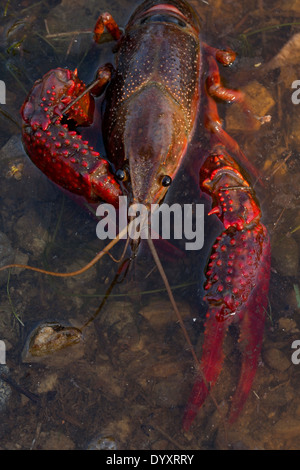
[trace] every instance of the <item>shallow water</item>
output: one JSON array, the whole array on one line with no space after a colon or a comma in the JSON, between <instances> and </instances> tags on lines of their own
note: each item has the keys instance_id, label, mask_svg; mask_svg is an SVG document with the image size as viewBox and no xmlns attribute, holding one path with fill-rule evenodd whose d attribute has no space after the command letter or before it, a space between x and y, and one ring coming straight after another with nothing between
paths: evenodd
<instances>
[{"instance_id":1,"label":"shallow water","mask_svg":"<svg viewBox=\"0 0 300 470\"><path fill-rule=\"evenodd\" d=\"M238 328L231 328L225 342L225 362L219 381L213 391L214 401L208 397L189 433L183 433L181 426L182 416L194 379L194 363L151 257L145 247L124 280L116 285L101 311L84 330L84 342L49 358L34 362L23 362L21 354L28 335L39 322L56 321L80 327L95 315L116 272L116 264L108 257L81 276L62 280L27 271L14 270L1 276L0 337L6 344L6 358L12 390L6 405L0 408L0 447L6 449L79 449L97 446L125 449L300 449L300 402L298 394L300 366L291 362L293 340L300 339L299 261L300 225L300 167L298 159L300 125L298 108L291 100L293 80L300 79L300 67L289 57L280 67L263 72L263 68L299 29L299 25L272 27L300 22L300 7L292 0L283 4L269 1L203 1L191 2L204 19L203 36L208 43L217 47L228 45L238 52L236 63L228 69L221 68L221 76L228 87L239 88L257 80L264 95L257 100L257 114L269 93L274 103L269 112L273 120L256 131L243 124L235 125L230 105L219 103L219 109L229 132L238 142L266 180L263 187L255 187L263 212L263 220L270 233L273 251L269 304L261 359L252 390L239 420L229 429L221 415L225 414L239 376ZM2 241L6 255L15 256L15 261L62 272L76 270L90 260L104 245L96 236L96 220L83 208L63 193L33 166L22 149L19 110L34 81L55 66L78 68L79 76L88 82L93 78L97 65L113 60L112 42L106 42L94 50L90 33L99 13L108 9L123 27L136 5L134 0L118 2L72 0L12 1L0 9L0 79L5 82L7 103L1 106L0 121L1 210L0 229L9 239ZM189 334L199 358L203 337L204 307L201 301L204 265L209 248L221 227L206 218L205 248L198 253L187 253L178 245L183 256L161 249L160 254ZM180 173L170 195L174 201L193 202L199 197L189 169L198 149L196 136L185 165ZM115 257L121 256L123 245L113 251Z\"/></svg>"}]
</instances>

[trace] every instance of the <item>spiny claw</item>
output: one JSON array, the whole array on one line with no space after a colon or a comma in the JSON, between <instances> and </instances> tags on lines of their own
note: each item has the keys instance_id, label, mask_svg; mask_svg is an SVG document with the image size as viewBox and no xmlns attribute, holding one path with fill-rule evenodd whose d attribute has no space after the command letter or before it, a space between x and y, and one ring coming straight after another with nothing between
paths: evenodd
<instances>
[{"instance_id":1,"label":"spiny claw","mask_svg":"<svg viewBox=\"0 0 300 470\"><path fill-rule=\"evenodd\" d=\"M239 230L255 225L259 220L261 216L261 212L253 190L243 175L238 165L221 146L222 153L211 154L201 169L200 174L201 187L206 192L210 193L213 198L213 207L211 213L215 213L223 223L225 228L234 227Z\"/></svg>"},{"instance_id":2,"label":"spiny claw","mask_svg":"<svg viewBox=\"0 0 300 470\"><path fill-rule=\"evenodd\" d=\"M200 183L203 190L213 195L214 208L210 212L217 215L224 224L224 231L216 240L211 253L206 274L207 280L205 286L206 294L204 298L209 305L205 327L205 336L200 367L183 420L183 429L188 430L198 410L204 402L220 374L224 357L222 345L228 326L233 322L239 322L241 331L239 343L242 351L242 368L239 383L232 401L229 423L235 422L247 398L255 376L262 342L267 303L267 297L270 274L270 243L266 228L260 221L261 213L253 191L242 175L237 164L225 151L221 154L219 148L217 153L209 156L200 171Z\"/></svg>"},{"instance_id":3,"label":"spiny claw","mask_svg":"<svg viewBox=\"0 0 300 470\"><path fill-rule=\"evenodd\" d=\"M122 193L118 183L110 172L108 162L89 146L87 141L83 141L80 135L73 131L69 130L68 124L61 124L64 108L71 103L75 98L80 96L85 89L85 85L77 78L77 72L59 68L48 72L42 80L37 81L27 98L21 110L23 121L23 139L25 148L29 156L36 166L45 173L47 177L64 188L74 193L82 195L90 202L103 199L117 206L119 197ZM90 94L85 94L67 111L67 119L75 121L76 125L86 125L91 123L94 107L94 100Z\"/></svg>"},{"instance_id":4,"label":"spiny claw","mask_svg":"<svg viewBox=\"0 0 300 470\"><path fill-rule=\"evenodd\" d=\"M85 85L78 79L76 71L73 72L67 69L57 68L49 72L40 80L36 81L32 89L22 107L21 112L24 122L32 127L33 130L41 127L45 131L53 122L53 116L62 116L62 111L67 105L84 91ZM68 115L68 119L74 119L77 125L91 124L92 120L92 116L94 109L94 102L92 97L87 94L73 107Z\"/></svg>"}]
</instances>

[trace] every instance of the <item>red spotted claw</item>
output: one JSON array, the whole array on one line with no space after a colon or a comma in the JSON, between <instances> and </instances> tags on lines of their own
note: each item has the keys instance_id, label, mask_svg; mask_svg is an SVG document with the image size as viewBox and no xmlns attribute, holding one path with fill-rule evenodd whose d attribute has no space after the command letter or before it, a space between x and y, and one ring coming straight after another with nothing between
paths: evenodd
<instances>
[{"instance_id":1,"label":"red spotted claw","mask_svg":"<svg viewBox=\"0 0 300 470\"><path fill-rule=\"evenodd\" d=\"M204 298L208 304L208 311L205 326L205 337L200 367L183 419L183 429L188 430L197 413L220 375L224 357L222 345L228 326L234 322L239 323L241 332L239 342L242 354L242 364L239 382L232 401L229 422L233 423L237 418L245 403L255 376L262 344L266 312L270 273L270 242L266 227L260 222L261 212L253 190L243 175L238 165L221 146L216 146L213 153L206 160L200 171L200 187L213 197L213 207L210 214L216 214L224 225L224 230L216 240L211 253L206 273L207 280L205 286L206 294Z\"/></svg>"},{"instance_id":2,"label":"red spotted claw","mask_svg":"<svg viewBox=\"0 0 300 470\"><path fill-rule=\"evenodd\" d=\"M80 134L70 129L67 123L63 124L62 119L73 120L77 126L91 124L94 107L93 97L87 93L74 104L67 113L66 119L63 112L66 107L86 89L82 81L77 78L77 71L73 72L67 69L58 68L50 71L40 80L36 82L22 107L21 112L23 120L23 140L26 151L37 167L49 178L57 184L71 192L84 196L87 201L92 202L104 200L118 206L118 197L122 194L119 184L109 170L109 163L90 147L87 141L83 141Z\"/></svg>"}]
</instances>

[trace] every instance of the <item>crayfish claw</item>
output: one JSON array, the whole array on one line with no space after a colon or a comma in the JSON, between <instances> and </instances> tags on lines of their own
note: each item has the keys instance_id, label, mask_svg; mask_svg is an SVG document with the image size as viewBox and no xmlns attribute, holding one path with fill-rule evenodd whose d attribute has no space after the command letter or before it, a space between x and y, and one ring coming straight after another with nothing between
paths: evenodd
<instances>
[{"instance_id":1,"label":"crayfish claw","mask_svg":"<svg viewBox=\"0 0 300 470\"><path fill-rule=\"evenodd\" d=\"M122 193L119 185L110 171L108 162L104 159L85 142L77 132L69 129L68 125L61 122L65 113L67 121L72 120L78 125L86 125L90 123L94 108L94 99L89 93L84 93L86 88L84 83L77 76L77 71L73 72L67 69L58 68L50 71L40 80L36 82L23 105L21 112L23 120L23 136L24 146L33 163L46 174L48 178L69 191L80 195L90 202L99 201L103 199L117 206L119 197Z\"/></svg>"},{"instance_id":2,"label":"crayfish claw","mask_svg":"<svg viewBox=\"0 0 300 470\"><path fill-rule=\"evenodd\" d=\"M253 239L254 249L259 250L257 265L255 266L253 287L246 302L243 310L240 314L240 332L239 345L242 355L242 362L239 382L232 400L229 418L229 424L234 423L238 417L246 401L252 387L258 364L263 338L265 320L266 316L268 299L267 297L269 285L270 273L270 243L268 234L264 225L259 224L260 234L257 230L257 240ZM252 237L256 237L255 233Z\"/></svg>"},{"instance_id":3,"label":"crayfish claw","mask_svg":"<svg viewBox=\"0 0 300 470\"><path fill-rule=\"evenodd\" d=\"M204 287L206 291L204 298L208 304L208 311L205 326L205 336L200 367L184 416L183 429L188 430L198 410L203 404L221 371L223 360L222 344L228 327L232 322L239 322L241 327L240 344L242 351L242 368L239 383L232 401L229 423L233 423L239 415L249 394L255 375L262 343L267 304L267 297L270 274L270 242L266 227L260 222L261 212L253 190L246 179L242 175L238 165L226 151L220 152L220 145L206 160L200 171L200 185L202 189L213 196L213 208L210 214L216 214L223 224L224 230L214 243L206 274L207 279Z\"/></svg>"}]
</instances>

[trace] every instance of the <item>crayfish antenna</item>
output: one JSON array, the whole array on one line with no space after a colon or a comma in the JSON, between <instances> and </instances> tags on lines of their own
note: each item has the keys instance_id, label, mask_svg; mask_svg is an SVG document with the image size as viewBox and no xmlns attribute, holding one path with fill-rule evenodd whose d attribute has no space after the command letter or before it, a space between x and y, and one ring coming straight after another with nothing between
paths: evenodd
<instances>
[{"instance_id":1,"label":"crayfish antenna","mask_svg":"<svg viewBox=\"0 0 300 470\"><path fill-rule=\"evenodd\" d=\"M125 271L124 277L125 277L128 270L131 262L131 258L127 259L123 259L120 261L118 270L108 288L105 293L103 298L99 306L94 313L84 324L80 329L81 331L91 324L98 316L102 310L112 291L114 287L117 283L121 282L119 279L121 274Z\"/></svg>"},{"instance_id":2,"label":"crayfish antenna","mask_svg":"<svg viewBox=\"0 0 300 470\"><path fill-rule=\"evenodd\" d=\"M175 312L177 319L195 363L198 373L197 377L198 385L201 383L202 390L204 394L209 392L210 385L205 372L201 367L193 346L183 321L175 300L168 280L160 260L153 242L151 238L148 238L147 240L151 252L157 267L164 283L171 303ZM213 342L218 346L215 350L219 356L219 367L217 364L217 358L213 366L213 367L209 369L215 368L216 372L214 375L216 380L220 371L223 359L222 347L219 347L222 342L220 338L217 336ZM196 403L197 411L193 405L190 409L188 404L187 412L184 417L183 426L184 431L188 430L199 408L199 407ZM210 395L225 425L225 418L212 392ZM220 329L218 333L225 335L226 328L224 332ZM194 391L197 387L197 381L194 388ZM207 395L207 393L203 400L204 401ZM214 335L216 331L214 330ZM199 393L201 393L199 389Z\"/></svg>"},{"instance_id":3,"label":"crayfish antenna","mask_svg":"<svg viewBox=\"0 0 300 470\"><path fill-rule=\"evenodd\" d=\"M168 280L165 272L162 265L153 242L150 237L147 239L150 250L158 269L164 283L171 303L175 312L176 316L188 345L195 362L198 366L200 365L193 346L189 336L183 322L182 317L178 308L175 300Z\"/></svg>"},{"instance_id":4,"label":"crayfish antenna","mask_svg":"<svg viewBox=\"0 0 300 470\"><path fill-rule=\"evenodd\" d=\"M34 267L29 265L25 265L16 263L11 264L0 267L0 272L7 269L16 268L29 270L56 277L71 277L79 275L84 273L98 262L104 255L108 254L111 249L118 243L127 232L128 226L126 226L115 238L88 263L83 267L76 271L63 273L50 271L40 268Z\"/></svg>"}]
</instances>

